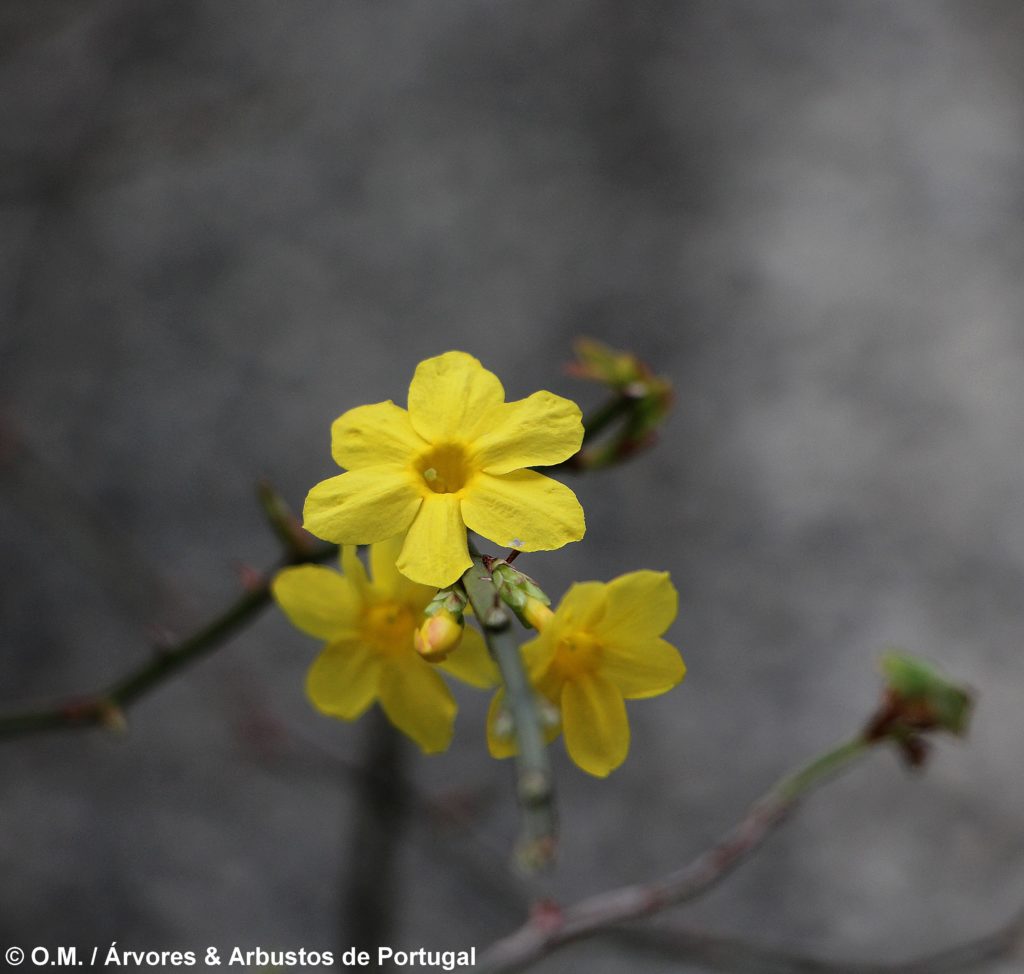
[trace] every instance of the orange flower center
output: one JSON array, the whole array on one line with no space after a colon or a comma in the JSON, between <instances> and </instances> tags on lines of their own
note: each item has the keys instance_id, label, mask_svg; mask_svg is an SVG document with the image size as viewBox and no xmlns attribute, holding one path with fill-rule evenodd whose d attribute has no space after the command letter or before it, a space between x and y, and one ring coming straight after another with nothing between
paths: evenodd
<instances>
[{"instance_id":1,"label":"orange flower center","mask_svg":"<svg viewBox=\"0 0 1024 974\"><path fill-rule=\"evenodd\" d=\"M602 648L599 642L587 631L575 631L566 634L556 643L554 665L562 679L573 679L592 672L598 668L602 654Z\"/></svg>"},{"instance_id":2,"label":"orange flower center","mask_svg":"<svg viewBox=\"0 0 1024 974\"><path fill-rule=\"evenodd\" d=\"M412 651L415 626L414 615L409 607L401 603L387 601L368 606L364 612L361 629L363 640L383 655L393 656Z\"/></svg>"},{"instance_id":3,"label":"orange flower center","mask_svg":"<svg viewBox=\"0 0 1024 974\"><path fill-rule=\"evenodd\" d=\"M443 443L434 446L430 451L420 456L416 462L415 466L425 485L434 493L456 493L466 485L471 473L463 446L456 443Z\"/></svg>"}]
</instances>

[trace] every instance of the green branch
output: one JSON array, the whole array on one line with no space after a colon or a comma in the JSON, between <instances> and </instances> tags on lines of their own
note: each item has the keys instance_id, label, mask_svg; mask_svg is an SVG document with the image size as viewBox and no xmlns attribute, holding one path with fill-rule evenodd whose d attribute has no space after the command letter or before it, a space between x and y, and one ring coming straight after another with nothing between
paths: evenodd
<instances>
[{"instance_id":1,"label":"green branch","mask_svg":"<svg viewBox=\"0 0 1024 974\"><path fill-rule=\"evenodd\" d=\"M66 698L41 708L0 716L0 739L53 730L79 729L92 726L118 727L123 724L125 709L185 667L208 654L250 622L271 601L269 582L279 566L322 562L337 554L337 545L322 544L311 548L301 554L295 553L263 576L258 584L247 591L222 613L196 632L173 645L159 649L152 659L99 692Z\"/></svg>"},{"instance_id":2,"label":"green branch","mask_svg":"<svg viewBox=\"0 0 1024 974\"><path fill-rule=\"evenodd\" d=\"M517 854L523 865L532 870L548 865L553 859L557 838L557 823L554 805L553 782L544 736L534 694L524 669L518 643L511 629L512 615L502 602L489 572L479 554L473 550L473 564L462 577L462 582L491 653L498 665L504 685L507 703L513 719L517 748L517 795L523 815L523 833Z\"/></svg>"}]
</instances>

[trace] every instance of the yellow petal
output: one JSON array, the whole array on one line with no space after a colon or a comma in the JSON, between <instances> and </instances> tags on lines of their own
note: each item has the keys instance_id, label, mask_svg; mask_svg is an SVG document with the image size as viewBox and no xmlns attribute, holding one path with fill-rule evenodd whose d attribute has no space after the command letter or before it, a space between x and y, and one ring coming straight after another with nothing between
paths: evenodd
<instances>
[{"instance_id":1,"label":"yellow petal","mask_svg":"<svg viewBox=\"0 0 1024 974\"><path fill-rule=\"evenodd\" d=\"M504 390L497 376L485 369L476 358L463 352L453 351L421 362L417 367L410 385L408 403L412 427L423 438L433 443L449 440L471 441L479 429L486 428L487 413L504 402Z\"/></svg>"},{"instance_id":2,"label":"yellow petal","mask_svg":"<svg viewBox=\"0 0 1024 974\"><path fill-rule=\"evenodd\" d=\"M681 682L686 672L686 667L677 649L665 640L654 637L641 637L619 644L605 644L600 673L613 682L627 700L656 696L669 690Z\"/></svg>"},{"instance_id":3,"label":"yellow petal","mask_svg":"<svg viewBox=\"0 0 1024 974\"><path fill-rule=\"evenodd\" d=\"M491 412L488 426L473 442L474 462L477 467L493 474L503 474L520 468L557 464L576 453L582 444L583 429L580 409L574 402L546 391L539 391L525 399L499 406Z\"/></svg>"},{"instance_id":4,"label":"yellow petal","mask_svg":"<svg viewBox=\"0 0 1024 974\"><path fill-rule=\"evenodd\" d=\"M507 714L504 701L505 695L504 688L499 688L492 699L489 708L487 718L487 739L489 752L491 756L497 759L509 758L517 753L517 747L512 727L512 723ZM497 733L499 720L506 724L507 734L501 734Z\"/></svg>"},{"instance_id":5,"label":"yellow petal","mask_svg":"<svg viewBox=\"0 0 1024 974\"><path fill-rule=\"evenodd\" d=\"M467 526L496 544L525 551L552 550L582 538L585 528L583 511L574 493L562 484L532 470L521 470L499 476L478 473L463 492L462 514Z\"/></svg>"},{"instance_id":6,"label":"yellow petal","mask_svg":"<svg viewBox=\"0 0 1024 974\"><path fill-rule=\"evenodd\" d=\"M322 566L304 565L282 569L270 584L273 596L293 624L310 635L328 640L354 635L361 608L359 593L349 582L336 572Z\"/></svg>"},{"instance_id":7,"label":"yellow petal","mask_svg":"<svg viewBox=\"0 0 1024 974\"><path fill-rule=\"evenodd\" d=\"M449 746L453 733L456 704L448 687L430 664L415 656L408 659L389 663L383 672L380 684L380 698L381 704L390 721L404 733L415 741L425 753L436 753L444 750Z\"/></svg>"},{"instance_id":8,"label":"yellow petal","mask_svg":"<svg viewBox=\"0 0 1024 974\"><path fill-rule=\"evenodd\" d=\"M559 702L564 678L553 664L555 657L558 632L549 627L521 646L521 655L529 681L535 692L557 707Z\"/></svg>"},{"instance_id":9,"label":"yellow petal","mask_svg":"<svg viewBox=\"0 0 1024 974\"><path fill-rule=\"evenodd\" d=\"M332 423L332 455L338 465L350 470L389 464L403 465L410 462L411 458L425 449L426 444L416 433L411 424L408 412L390 401L357 407L346 412Z\"/></svg>"},{"instance_id":10,"label":"yellow petal","mask_svg":"<svg viewBox=\"0 0 1024 974\"><path fill-rule=\"evenodd\" d=\"M405 533L370 546L370 563L374 588L378 594L388 600L405 604L413 610L414 614L419 615L436 593L436 588L415 583L399 572L396 564L405 541Z\"/></svg>"},{"instance_id":11,"label":"yellow petal","mask_svg":"<svg viewBox=\"0 0 1024 974\"><path fill-rule=\"evenodd\" d=\"M377 696L381 674L381 658L354 639L328 644L315 661L307 674L306 687L308 697L321 712L347 720L354 720L362 714Z\"/></svg>"},{"instance_id":12,"label":"yellow petal","mask_svg":"<svg viewBox=\"0 0 1024 974\"><path fill-rule=\"evenodd\" d=\"M607 585L598 581L575 582L558 605L555 616L538 638L546 636L550 639L552 653L559 638L568 630L590 630L598 625L607 608Z\"/></svg>"},{"instance_id":13,"label":"yellow petal","mask_svg":"<svg viewBox=\"0 0 1024 974\"><path fill-rule=\"evenodd\" d=\"M485 689L495 686L499 680L499 672L496 664L490 655L483 637L478 631L467 625L463 633L460 643L439 666L443 670L474 687Z\"/></svg>"},{"instance_id":14,"label":"yellow petal","mask_svg":"<svg viewBox=\"0 0 1024 974\"><path fill-rule=\"evenodd\" d=\"M343 545L341 548L340 561L343 573L360 595L361 599L366 600L369 583L364 565L358 554L358 545Z\"/></svg>"},{"instance_id":15,"label":"yellow petal","mask_svg":"<svg viewBox=\"0 0 1024 974\"><path fill-rule=\"evenodd\" d=\"M304 527L319 538L341 544L368 544L389 538L407 529L422 500L406 475L398 467L373 467L345 473L320 482L309 491L304 508Z\"/></svg>"},{"instance_id":16,"label":"yellow petal","mask_svg":"<svg viewBox=\"0 0 1024 974\"><path fill-rule=\"evenodd\" d=\"M563 729L567 751L574 762L586 772L598 777L605 777L625 760L629 748L630 732L622 695L612 683L595 673L585 677L567 682L562 692Z\"/></svg>"},{"instance_id":17,"label":"yellow petal","mask_svg":"<svg viewBox=\"0 0 1024 974\"><path fill-rule=\"evenodd\" d=\"M658 636L665 632L676 616L678 607L678 595L667 573L643 570L618 577L607 585L608 608L599 629L602 639L623 641L640 636Z\"/></svg>"},{"instance_id":18,"label":"yellow petal","mask_svg":"<svg viewBox=\"0 0 1024 974\"><path fill-rule=\"evenodd\" d=\"M424 500L409 530L397 563L398 570L412 580L421 584L442 588L455 582L472 563L468 551L466 532L456 494L438 494Z\"/></svg>"}]
</instances>

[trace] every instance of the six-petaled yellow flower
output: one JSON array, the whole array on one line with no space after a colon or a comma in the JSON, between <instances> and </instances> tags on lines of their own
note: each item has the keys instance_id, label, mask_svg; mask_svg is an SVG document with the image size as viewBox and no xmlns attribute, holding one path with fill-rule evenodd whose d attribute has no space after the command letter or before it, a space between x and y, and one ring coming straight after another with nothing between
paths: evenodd
<instances>
[{"instance_id":1,"label":"six-petaled yellow flower","mask_svg":"<svg viewBox=\"0 0 1024 974\"><path fill-rule=\"evenodd\" d=\"M536 638L523 645L523 655L531 682L540 695L560 710L566 749L574 762L586 772L604 778L625 760L631 738L623 699L652 697L668 691L683 679L686 669L678 650L661 637L677 614L677 593L667 574L645 570L626 574L609 583L587 582L574 584ZM516 751L510 734L502 732L503 693L500 689L493 700L488 722L488 740L493 757L507 757ZM557 726L548 736L557 736Z\"/></svg>"},{"instance_id":2,"label":"six-petaled yellow flower","mask_svg":"<svg viewBox=\"0 0 1024 974\"><path fill-rule=\"evenodd\" d=\"M397 572L395 562L403 540L399 538L372 546L370 553L371 580L368 576L353 546L342 550L342 574L322 566L306 565L283 569L272 582L272 594L293 623L304 632L328 642L307 675L307 692L314 705L326 714L353 721L378 699L389 720L428 753L446 750L452 737L456 703L436 667L422 658L414 647L414 634L436 589L414 583ZM467 627L459 646L440 667L480 689L497 683L497 671L478 632Z\"/></svg>"},{"instance_id":3,"label":"six-petaled yellow flower","mask_svg":"<svg viewBox=\"0 0 1024 974\"><path fill-rule=\"evenodd\" d=\"M553 550L583 537L584 513L571 489L529 468L561 463L580 449L583 432L580 410L572 401L542 390L520 401L506 403L501 382L474 357L454 350L420 363L409 386L408 411L390 401L350 409L332 425L332 451L335 461L348 471L319 483L309 492L304 509L304 527L318 537L343 544L376 543L405 533L405 541L397 560L398 570L413 581L441 588L455 582L470 565L466 527L499 545L524 551Z\"/></svg>"}]
</instances>

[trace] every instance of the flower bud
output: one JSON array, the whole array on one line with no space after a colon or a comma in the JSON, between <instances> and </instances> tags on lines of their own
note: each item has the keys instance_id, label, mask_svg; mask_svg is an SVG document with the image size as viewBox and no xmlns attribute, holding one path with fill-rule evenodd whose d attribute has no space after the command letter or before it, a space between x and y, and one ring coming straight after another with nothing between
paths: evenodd
<instances>
[{"instance_id":1,"label":"flower bud","mask_svg":"<svg viewBox=\"0 0 1024 974\"><path fill-rule=\"evenodd\" d=\"M492 560L489 566L492 577L501 598L515 613L523 625L540 630L554 614L549 607L551 601L530 577L517 570L503 560Z\"/></svg>"},{"instance_id":2,"label":"flower bud","mask_svg":"<svg viewBox=\"0 0 1024 974\"><path fill-rule=\"evenodd\" d=\"M963 736L966 732L971 712L972 700L968 691L950 681L924 661L902 653L892 652L882 658L881 665L890 695L899 700L901 721L908 726L921 730L942 730L957 736Z\"/></svg>"},{"instance_id":3,"label":"flower bud","mask_svg":"<svg viewBox=\"0 0 1024 974\"><path fill-rule=\"evenodd\" d=\"M526 602L521 612L521 616L525 623L538 631L542 630L553 617L554 613L546 603L538 599L530 597Z\"/></svg>"},{"instance_id":4,"label":"flower bud","mask_svg":"<svg viewBox=\"0 0 1024 974\"><path fill-rule=\"evenodd\" d=\"M936 731L944 731L960 737L966 733L973 703L971 695L966 689L951 682L924 661L902 653L892 652L882 658L881 665L886 682L882 703L865 728L864 739L870 743L889 739L900 748L908 765L919 768L928 756L927 734Z\"/></svg>"},{"instance_id":5,"label":"flower bud","mask_svg":"<svg viewBox=\"0 0 1024 974\"><path fill-rule=\"evenodd\" d=\"M449 610L443 608L433 615L429 616L414 634L415 649L422 657L430 662L439 662L445 659L460 643L463 633L463 621Z\"/></svg>"}]
</instances>

